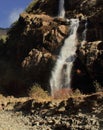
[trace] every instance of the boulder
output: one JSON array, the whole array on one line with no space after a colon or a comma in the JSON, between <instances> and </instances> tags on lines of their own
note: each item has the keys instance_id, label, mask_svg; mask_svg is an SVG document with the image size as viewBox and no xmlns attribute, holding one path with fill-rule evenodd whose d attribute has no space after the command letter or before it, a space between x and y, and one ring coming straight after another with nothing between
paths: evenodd
<instances>
[{"instance_id":1,"label":"boulder","mask_svg":"<svg viewBox=\"0 0 103 130\"><path fill-rule=\"evenodd\" d=\"M42 87L46 90L50 90L48 86L49 82L49 80L51 73L52 68L54 64L56 58L50 53L41 51L39 51L36 49L32 49L29 53L27 57L23 60L22 65L24 72L26 76L25 75L26 80L28 80L30 86L30 83L37 83L41 84Z\"/></svg>"}]
</instances>

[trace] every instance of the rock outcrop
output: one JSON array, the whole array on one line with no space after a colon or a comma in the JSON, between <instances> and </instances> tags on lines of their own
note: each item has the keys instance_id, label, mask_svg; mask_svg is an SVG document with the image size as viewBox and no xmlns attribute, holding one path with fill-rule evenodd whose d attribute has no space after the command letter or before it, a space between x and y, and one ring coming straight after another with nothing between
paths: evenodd
<instances>
[{"instance_id":1,"label":"rock outcrop","mask_svg":"<svg viewBox=\"0 0 103 130\"><path fill-rule=\"evenodd\" d=\"M78 88L77 87L81 90L83 91L81 92L87 93L91 92L100 91L102 90L102 87L101 87L103 84L102 80L103 70L102 72L103 68L103 57L102 59L103 52L103 48L102 50L103 43L102 41L98 41L90 42L83 41L80 46L78 50L77 51L77 58L74 63L73 77L72 77L74 81L73 80L72 86L74 86L74 88ZM99 89L96 88L100 87L99 88ZM83 87L84 85L84 89Z\"/></svg>"},{"instance_id":2,"label":"rock outcrop","mask_svg":"<svg viewBox=\"0 0 103 130\"><path fill-rule=\"evenodd\" d=\"M34 0L29 6L20 16L17 22L13 24L8 32L8 38L5 45L2 46L3 50L1 52L0 58L2 59L0 64L2 66L0 70L1 74L0 81L1 86L7 86L14 85L15 91L20 91L21 86L25 86L24 89L28 89L28 85L29 86L36 82L40 83L43 88L46 89L49 87L49 81L52 70L58 55L60 51L60 49L63 44L64 39L68 36L69 28L69 23L66 19L58 18L59 0ZM92 92L96 91L96 90L93 84L96 80L101 86L103 83L102 79L103 67L103 62L102 58L103 52L103 16L103 4L102 0L65 0L64 6L66 13L65 17L69 19L74 18L80 18L80 25L78 29L78 39L79 43L77 51L77 58L74 63L72 81L72 86L74 89L77 88L84 92ZM85 28L85 23L87 22L86 42L83 44L83 40L82 34ZM8 64L8 66L3 67L3 63ZM9 77L7 74L9 68ZM7 79L7 83L5 83L5 79Z\"/></svg>"},{"instance_id":3,"label":"rock outcrop","mask_svg":"<svg viewBox=\"0 0 103 130\"><path fill-rule=\"evenodd\" d=\"M34 49L30 51L28 56L26 57L22 63L22 68L23 66L24 71L27 76L29 83L32 80L34 80L35 83L36 81L40 84L47 87L43 88L45 89L48 90L46 89L50 90L48 86L49 83L48 78L50 78L49 76L51 75L51 71L54 64L55 59L56 58L52 56L51 53L43 52L36 50L38 49Z\"/></svg>"}]
</instances>

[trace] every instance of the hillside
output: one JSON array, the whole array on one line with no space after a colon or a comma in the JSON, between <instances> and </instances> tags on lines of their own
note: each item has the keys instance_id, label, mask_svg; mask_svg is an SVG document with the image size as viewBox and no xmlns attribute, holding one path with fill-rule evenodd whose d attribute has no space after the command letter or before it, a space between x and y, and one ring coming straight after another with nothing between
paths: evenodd
<instances>
[{"instance_id":1,"label":"hillside","mask_svg":"<svg viewBox=\"0 0 103 130\"><path fill-rule=\"evenodd\" d=\"M0 35L6 35L8 30L8 28L0 28Z\"/></svg>"}]
</instances>

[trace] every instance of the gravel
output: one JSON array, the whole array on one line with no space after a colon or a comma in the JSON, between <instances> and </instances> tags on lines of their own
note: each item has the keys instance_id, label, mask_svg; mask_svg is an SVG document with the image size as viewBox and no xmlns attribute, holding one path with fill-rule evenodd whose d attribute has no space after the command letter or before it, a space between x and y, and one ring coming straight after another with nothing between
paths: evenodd
<instances>
[{"instance_id":1,"label":"gravel","mask_svg":"<svg viewBox=\"0 0 103 130\"><path fill-rule=\"evenodd\" d=\"M30 126L29 119L21 114L20 112L18 113L19 112L15 113L12 111L0 111L0 130L29 130L30 128Z\"/></svg>"},{"instance_id":2,"label":"gravel","mask_svg":"<svg viewBox=\"0 0 103 130\"><path fill-rule=\"evenodd\" d=\"M7 111L2 110L1 112L0 110L0 130L79 130L77 129L82 130L99 130L99 125L98 120L94 117L89 117L88 115L82 114L77 115L69 117L69 116L64 115L64 116L60 114L55 115L51 116L47 116L43 117L39 115L34 114L30 115L25 115L21 112Z\"/></svg>"}]
</instances>

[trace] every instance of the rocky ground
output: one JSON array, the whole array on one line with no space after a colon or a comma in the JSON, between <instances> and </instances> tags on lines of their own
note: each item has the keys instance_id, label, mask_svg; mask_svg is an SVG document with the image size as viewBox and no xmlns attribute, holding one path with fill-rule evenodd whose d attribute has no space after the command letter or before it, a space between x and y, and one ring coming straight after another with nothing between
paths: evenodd
<instances>
[{"instance_id":1,"label":"rocky ground","mask_svg":"<svg viewBox=\"0 0 103 130\"><path fill-rule=\"evenodd\" d=\"M98 93L86 96L77 96L69 98L65 100L60 100L44 101L42 102L34 100L36 99L26 98L17 98L19 99L12 97L1 97L0 100L0 130L103 130L103 114L102 116L103 110L103 103L102 105L103 99L103 93L101 92L102 93Z\"/></svg>"}]
</instances>

